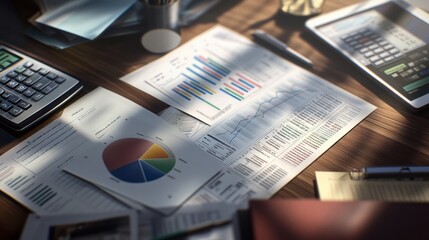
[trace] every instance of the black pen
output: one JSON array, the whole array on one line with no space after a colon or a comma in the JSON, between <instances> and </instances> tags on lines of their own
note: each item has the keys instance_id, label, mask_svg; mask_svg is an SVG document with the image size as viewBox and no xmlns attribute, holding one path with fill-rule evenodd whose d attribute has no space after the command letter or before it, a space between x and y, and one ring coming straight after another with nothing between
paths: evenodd
<instances>
[{"instance_id":1,"label":"black pen","mask_svg":"<svg viewBox=\"0 0 429 240\"><path fill-rule=\"evenodd\" d=\"M362 178L365 179L389 178L429 178L429 166L389 166L385 167L365 167L361 169Z\"/></svg>"},{"instance_id":2,"label":"black pen","mask_svg":"<svg viewBox=\"0 0 429 240\"><path fill-rule=\"evenodd\" d=\"M253 37L266 43L276 48L282 52L283 53L301 62L310 67L313 67L313 63L311 61L294 50L290 48L284 43L279 40L278 39L262 30L256 30L252 35Z\"/></svg>"}]
</instances>

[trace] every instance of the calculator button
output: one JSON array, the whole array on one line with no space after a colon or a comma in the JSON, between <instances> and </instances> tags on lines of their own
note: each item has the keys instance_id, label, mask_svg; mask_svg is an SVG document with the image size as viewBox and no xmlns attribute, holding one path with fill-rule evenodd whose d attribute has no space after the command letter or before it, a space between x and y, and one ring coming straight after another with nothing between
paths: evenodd
<instances>
[{"instance_id":1,"label":"calculator button","mask_svg":"<svg viewBox=\"0 0 429 240\"><path fill-rule=\"evenodd\" d=\"M24 84L28 86L31 86L32 85L40 79L43 77L39 74L37 73L35 74L29 78L24 81Z\"/></svg>"},{"instance_id":2,"label":"calculator button","mask_svg":"<svg viewBox=\"0 0 429 240\"><path fill-rule=\"evenodd\" d=\"M379 60L375 62L374 65L376 66L380 65L384 63L384 60Z\"/></svg>"},{"instance_id":3,"label":"calculator button","mask_svg":"<svg viewBox=\"0 0 429 240\"><path fill-rule=\"evenodd\" d=\"M27 70L23 72L23 76L24 75L28 77L31 77L34 73L32 70L28 69Z\"/></svg>"},{"instance_id":4,"label":"calculator button","mask_svg":"<svg viewBox=\"0 0 429 240\"><path fill-rule=\"evenodd\" d=\"M17 104L20 100L20 98L19 97L15 95L11 95L8 99L8 101L14 104Z\"/></svg>"},{"instance_id":5,"label":"calculator button","mask_svg":"<svg viewBox=\"0 0 429 240\"><path fill-rule=\"evenodd\" d=\"M6 91L4 89L0 88L0 95L1 95ZM1 98L0 100L1 102Z\"/></svg>"},{"instance_id":6,"label":"calculator button","mask_svg":"<svg viewBox=\"0 0 429 240\"><path fill-rule=\"evenodd\" d=\"M54 80L57 76L57 75L51 72L47 74L46 77L52 80Z\"/></svg>"},{"instance_id":7,"label":"calculator button","mask_svg":"<svg viewBox=\"0 0 429 240\"><path fill-rule=\"evenodd\" d=\"M379 55L381 58L385 58L389 56L390 54L388 52L384 52Z\"/></svg>"},{"instance_id":8,"label":"calculator button","mask_svg":"<svg viewBox=\"0 0 429 240\"><path fill-rule=\"evenodd\" d=\"M358 50L364 47L362 44L358 44L353 47L355 48L353 49Z\"/></svg>"},{"instance_id":9,"label":"calculator button","mask_svg":"<svg viewBox=\"0 0 429 240\"><path fill-rule=\"evenodd\" d=\"M29 103L23 100L22 100L16 105L24 109L27 109L31 107L32 105Z\"/></svg>"},{"instance_id":10,"label":"calculator button","mask_svg":"<svg viewBox=\"0 0 429 240\"><path fill-rule=\"evenodd\" d=\"M388 44L382 47L387 50L395 48L394 47L394 46L390 44Z\"/></svg>"},{"instance_id":11,"label":"calculator button","mask_svg":"<svg viewBox=\"0 0 429 240\"><path fill-rule=\"evenodd\" d=\"M15 81L16 80L12 80L10 81L5 85L8 86L9 88L13 88L12 89L19 85L19 82Z\"/></svg>"},{"instance_id":12,"label":"calculator button","mask_svg":"<svg viewBox=\"0 0 429 240\"><path fill-rule=\"evenodd\" d=\"M374 56L369 59L371 62L375 62L379 60L380 59L379 56Z\"/></svg>"},{"instance_id":13,"label":"calculator button","mask_svg":"<svg viewBox=\"0 0 429 240\"><path fill-rule=\"evenodd\" d=\"M392 60L395 58L393 56L389 56L385 58L385 59L383 60L387 62Z\"/></svg>"},{"instance_id":14,"label":"calculator button","mask_svg":"<svg viewBox=\"0 0 429 240\"><path fill-rule=\"evenodd\" d=\"M23 75L20 74L14 79L20 82L24 81L27 77L26 77Z\"/></svg>"},{"instance_id":15,"label":"calculator button","mask_svg":"<svg viewBox=\"0 0 429 240\"><path fill-rule=\"evenodd\" d=\"M365 53L364 56L364 57L368 58L373 56L374 54L374 52L373 51L369 51Z\"/></svg>"},{"instance_id":16,"label":"calculator button","mask_svg":"<svg viewBox=\"0 0 429 240\"><path fill-rule=\"evenodd\" d=\"M393 56L396 58L398 58L404 55L402 53L398 53Z\"/></svg>"},{"instance_id":17,"label":"calculator button","mask_svg":"<svg viewBox=\"0 0 429 240\"><path fill-rule=\"evenodd\" d=\"M23 92L23 95L29 98L35 93L36 93L36 90L35 90L31 88L28 89Z\"/></svg>"},{"instance_id":18,"label":"calculator button","mask_svg":"<svg viewBox=\"0 0 429 240\"><path fill-rule=\"evenodd\" d=\"M379 41L379 45L384 46L389 44L387 41L383 40L381 41Z\"/></svg>"},{"instance_id":19,"label":"calculator button","mask_svg":"<svg viewBox=\"0 0 429 240\"><path fill-rule=\"evenodd\" d=\"M43 77L32 86L33 88L39 91L43 89L45 87L50 83L51 83L51 81L45 77Z\"/></svg>"},{"instance_id":20,"label":"calculator button","mask_svg":"<svg viewBox=\"0 0 429 240\"><path fill-rule=\"evenodd\" d=\"M63 77L60 76L56 78L55 81L56 82L60 84L66 81L67 80Z\"/></svg>"},{"instance_id":21,"label":"calculator button","mask_svg":"<svg viewBox=\"0 0 429 240\"><path fill-rule=\"evenodd\" d=\"M374 40L379 43L381 45L385 45L384 43L385 41L387 45L387 42L383 39L385 38L379 37Z\"/></svg>"},{"instance_id":22,"label":"calculator button","mask_svg":"<svg viewBox=\"0 0 429 240\"><path fill-rule=\"evenodd\" d=\"M8 112L12 115L16 117L16 116L20 115L23 111L24 110L16 106L13 106Z\"/></svg>"},{"instance_id":23,"label":"calculator button","mask_svg":"<svg viewBox=\"0 0 429 240\"><path fill-rule=\"evenodd\" d=\"M0 78L0 82L1 84L5 84L11 80L12 79L6 76L4 76Z\"/></svg>"},{"instance_id":24,"label":"calculator button","mask_svg":"<svg viewBox=\"0 0 429 240\"><path fill-rule=\"evenodd\" d=\"M377 54L382 52L385 50L382 48L378 48L374 50L374 53L378 53Z\"/></svg>"},{"instance_id":25,"label":"calculator button","mask_svg":"<svg viewBox=\"0 0 429 240\"><path fill-rule=\"evenodd\" d=\"M43 88L41 92L45 94L47 94L51 92L56 88L58 87L58 84L57 84L53 82L51 82L51 83L44 88Z\"/></svg>"},{"instance_id":26,"label":"calculator button","mask_svg":"<svg viewBox=\"0 0 429 240\"><path fill-rule=\"evenodd\" d=\"M399 52L400 51L396 48L389 50L390 55L391 54L395 54Z\"/></svg>"},{"instance_id":27,"label":"calculator button","mask_svg":"<svg viewBox=\"0 0 429 240\"><path fill-rule=\"evenodd\" d=\"M373 44L368 47L370 50L373 50L379 47L377 44Z\"/></svg>"},{"instance_id":28,"label":"calculator button","mask_svg":"<svg viewBox=\"0 0 429 240\"><path fill-rule=\"evenodd\" d=\"M2 95L2 96L4 99L8 99L12 94L6 91L4 91Z\"/></svg>"},{"instance_id":29,"label":"calculator button","mask_svg":"<svg viewBox=\"0 0 429 240\"><path fill-rule=\"evenodd\" d=\"M37 72L42 68L38 65L33 65L30 69L35 72Z\"/></svg>"},{"instance_id":30,"label":"calculator button","mask_svg":"<svg viewBox=\"0 0 429 240\"><path fill-rule=\"evenodd\" d=\"M26 85L21 84L15 88L15 91L19 93L21 93L25 91L28 87L24 86Z\"/></svg>"},{"instance_id":31,"label":"calculator button","mask_svg":"<svg viewBox=\"0 0 429 240\"><path fill-rule=\"evenodd\" d=\"M17 76L19 74L14 71L11 72L10 71L7 75L8 77L13 78Z\"/></svg>"},{"instance_id":32,"label":"calculator button","mask_svg":"<svg viewBox=\"0 0 429 240\"><path fill-rule=\"evenodd\" d=\"M0 109L5 110L3 111L7 111L13 107L13 105L11 103L7 102L4 102L0 103Z\"/></svg>"},{"instance_id":33,"label":"calculator button","mask_svg":"<svg viewBox=\"0 0 429 240\"><path fill-rule=\"evenodd\" d=\"M38 92L36 93L32 96L32 98L34 101L38 101L44 97L45 96L41 93Z\"/></svg>"},{"instance_id":34,"label":"calculator button","mask_svg":"<svg viewBox=\"0 0 429 240\"><path fill-rule=\"evenodd\" d=\"M359 50L360 53L364 53L368 51L369 49L366 47Z\"/></svg>"},{"instance_id":35,"label":"calculator button","mask_svg":"<svg viewBox=\"0 0 429 240\"><path fill-rule=\"evenodd\" d=\"M29 61L27 61L24 65L25 68L29 68L33 66L33 63Z\"/></svg>"},{"instance_id":36,"label":"calculator button","mask_svg":"<svg viewBox=\"0 0 429 240\"><path fill-rule=\"evenodd\" d=\"M39 74L44 75L48 74L50 72L46 69L42 68L38 71Z\"/></svg>"},{"instance_id":37,"label":"calculator button","mask_svg":"<svg viewBox=\"0 0 429 240\"><path fill-rule=\"evenodd\" d=\"M5 110L3 111L7 111L13 107L14 106L10 103L6 101L4 101L0 103L0 109Z\"/></svg>"},{"instance_id":38,"label":"calculator button","mask_svg":"<svg viewBox=\"0 0 429 240\"><path fill-rule=\"evenodd\" d=\"M15 72L19 73L23 73L26 69L24 66L20 66L16 68L15 71Z\"/></svg>"}]
</instances>

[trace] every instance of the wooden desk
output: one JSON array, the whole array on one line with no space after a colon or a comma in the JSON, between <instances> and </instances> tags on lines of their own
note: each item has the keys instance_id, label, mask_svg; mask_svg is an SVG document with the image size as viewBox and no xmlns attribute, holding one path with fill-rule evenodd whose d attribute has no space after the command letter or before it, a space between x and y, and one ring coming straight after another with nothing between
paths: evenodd
<instances>
[{"instance_id":1,"label":"wooden desk","mask_svg":"<svg viewBox=\"0 0 429 240\"><path fill-rule=\"evenodd\" d=\"M315 170L347 170L368 165L402 165L427 164L429 160L429 110L419 113L411 113L398 104L396 100L368 80L354 67L331 49L326 47L321 41L305 30L304 25L306 18L289 16L278 13L279 0L228 0L219 5L190 26L182 29L182 42L186 42L193 37L216 24L221 24L249 37L254 29L261 28L273 34L310 59L316 64L312 72L377 106L379 108L276 194L273 198L314 198L313 180ZM28 25L27 19L37 12L37 6L30 0L2 0L0 4L0 40L17 46L78 77L86 85L80 96L98 86L102 86L125 96L152 111L157 112L168 106L117 79L122 76L160 57L144 50L140 43L140 34L135 34L106 39L100 39L64 50L57 50L41 44L26 36L24 32ZM0 239L13 239L18 238L28 213L26 209L5 194L0 192ZM60 115L59 111L55 115L30 131L20 135L15 135L0 131L0 155ZM324 13L354 3L359 0L327 0L324 7Z\"/></svg>"}]
</instances>

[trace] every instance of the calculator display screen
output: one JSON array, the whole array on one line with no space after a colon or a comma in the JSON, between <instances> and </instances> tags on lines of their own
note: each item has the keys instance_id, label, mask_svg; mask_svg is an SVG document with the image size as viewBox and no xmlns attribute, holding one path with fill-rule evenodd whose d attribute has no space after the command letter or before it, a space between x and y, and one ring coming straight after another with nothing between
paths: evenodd
<instances>
[{"instance_id":1,"label":"calculator display screen","mask_svg":"<svg viewBox=\"0 0 429 240\"><path fill-rule=\"evenodd\" d=\"M0 49L0 69L5 69L17 62L23 59L15 55L10 52L3 49Z\"/></svg>"}]
</instances>

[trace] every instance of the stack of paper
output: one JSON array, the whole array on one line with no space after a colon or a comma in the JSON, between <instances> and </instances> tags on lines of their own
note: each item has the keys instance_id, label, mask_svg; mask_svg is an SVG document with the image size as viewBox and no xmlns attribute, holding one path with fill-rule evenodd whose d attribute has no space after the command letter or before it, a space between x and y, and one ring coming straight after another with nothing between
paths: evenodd
<instances>
[{"instance_id":1,"label":"stack of paper","mask_svg":"<svg viewBox=\"0 0 429 240\"><path fill-rule=\"evenodd\" d=\"M41 11L32 17L30 21L34 27L29 29L27 33L32 37L48 45L63 49L101 36L105 37L129 33L133 31L142 29L141 25L143 15L142 11L143 7L142 3L135 0L125 0L121 1L113 0L81 0L77 1L57 0L37 0L37 4L40 6Z\"/></svg>"},{"instance_id":2,"label":"stack of paper","mask_svg":"<svg viewBox=\"0 0 429 240\"><path fill-rule=\"evenodd\" d=\"M131 0L78 0L74 1L64 0L35 0L41 11L35 14L29 21L33 26L26 32L29 36L47 45L62 49L69 47L91 40L135 33L144 32L144 6L143 1ZM221 0L184 0L180 2L181 6L179 19L181 25L188 25L211 8Z\"/></svg>"}]
</instances>

